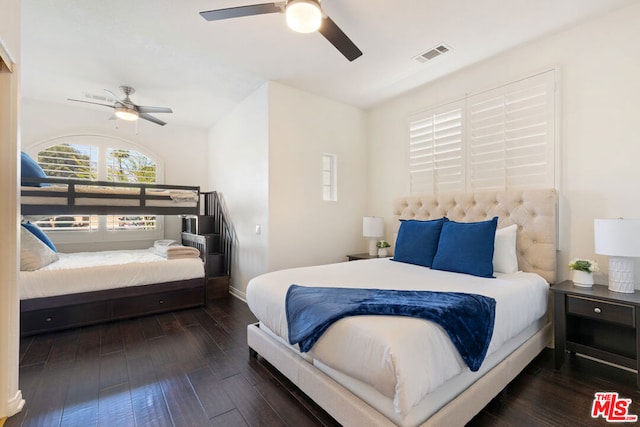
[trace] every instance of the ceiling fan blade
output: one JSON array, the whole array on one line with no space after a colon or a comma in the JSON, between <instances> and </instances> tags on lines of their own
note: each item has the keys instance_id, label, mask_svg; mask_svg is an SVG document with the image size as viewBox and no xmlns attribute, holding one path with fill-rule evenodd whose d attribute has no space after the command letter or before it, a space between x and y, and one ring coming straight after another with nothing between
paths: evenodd
<instances>
[{"instance_id":1,"label":"ceiling fan blade","mask_svg":"<svg viewBox=\"0 0 640 427\"><path fill-rule=\"evenodd\" d=\"M330 42L351 62L362 55L362 52L336 24L333 20L327 16L323 18L321 26L318 31Z\"/></svg>"},{"instance_id":2,"label":"ceiling fan blade","mask_svg":"<svg viewBox=\"0 0 640 427\"><path fill-rule=\"evenodd\" d=\"M147 120L162 126L166 125L166 122L163 121L157 118L146 113L142 113L142 111L139 115L140 118Z\"/></svg>"},{"instance_id":3,"label":"ceiling fan blade","mask_svg":"<svg viewBox=\"0 0 640 427\"><path fill-rule=\"evenodd\" d=\"M90 101L80 100L68 98L68 100L72 101L85 103L97 105L113 108L113 105L100 103Z\"/></svg>"},{"instance_id":4,"label":"ceiling fan blade","mask_svg":"<svg viewBox=\"0 0 640 427\"><path fill-rule=\"evenodd\" d=\"M139 113L173 113L172 109L167 107L163 107L143 106L136 106L136 110L137 109Z\"/></svg>"},{"instance_id":5,"label":"ceiling fan blade","mask_svg":"<svg viewBox=\"0 0 640 427\"><path fill-rule=\"evenodd\" d=\"M258 4L207 11L200 12L200 15L205 19L209 21L228 19L232 18L264 14L275 13L279 13L283 11L284 2L278 3Z\"/></svg>"},{"instance_id":6,"label":"ceiling fan blade","mask_svg":"<svg viewBox=\"0 0 640 427\"><path fill-rule=\"evenodd\" d=\"M106 89L102 89L117 101L123 102L120 98L111 91Z\"/></svg>"}]
</instances>

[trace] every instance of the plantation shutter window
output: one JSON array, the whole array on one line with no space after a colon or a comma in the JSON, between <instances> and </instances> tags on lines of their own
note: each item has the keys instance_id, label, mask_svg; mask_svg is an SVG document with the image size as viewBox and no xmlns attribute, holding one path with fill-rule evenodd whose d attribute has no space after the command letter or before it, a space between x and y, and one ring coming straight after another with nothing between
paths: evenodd
<instances>
[{"instance_id":1,"label":"plantation shutter window","mask_svg":"<svg viewBox=\"0 0 640 427\"><path fill-rule=\"evenodd\" d=\"M556 94L555 69L477 94L468 96L462 100L415 115L409 121L409 181L411 194L432 194L446 192L496 191L536 187L554 188L556 184Z\"/></svg>"},{"instance_id":2,"label":"plantation shutter window","mask_svg":"<svg viewBox=\"0 0 640 427\"><path fill-rule=\"evenodd\" d=\"M554 187L555 183L554 162L555 144L555 96L554 91L555 83L552 73L545 73L471 97L467 100L469 148L468 162L469 166L469 191L488 190L503 190L509 188Z\"/></svg>"},{"instance_id":3,"label":"plantation shutter window","mask_svg":"<svg viewBox=\"0 0 640 427\"><path fill-rule=\"evenodd\" d=\"M160 183L159 166L155 160L143 153L129 148L119 140L106 137L89 135L80 135L58 138L41 144L39 150L35 150L37 160L47 176L79 180L148 183ZM35 224L51 233L50 237L59 243L69 243L82 241L80 235L91 231L95 239L107 241L147 239L163 238L163 216L129 214L128 215L58 215L54 217L39 219Z\"/></svg>"},{"instance_id":4,"label":"plantation shutter window","mask_svg":"<svg viewBox=\"0 0 640 427\"><path fill-rule=\"evenodd\" d=\"M410 190L411 194L430 194L440 192L448 192L463 191L465 183L464 176L465 171L463 159L463 123L462 119L463 103L457 103L445 107L427 112L413 117L409 125L409 158Z\"/></svg>"}]
</instances>

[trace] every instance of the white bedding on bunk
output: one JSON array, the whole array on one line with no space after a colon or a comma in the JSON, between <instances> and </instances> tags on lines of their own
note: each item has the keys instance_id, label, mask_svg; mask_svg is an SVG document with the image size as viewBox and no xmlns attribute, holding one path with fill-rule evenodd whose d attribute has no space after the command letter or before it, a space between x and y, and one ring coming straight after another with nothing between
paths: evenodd
<instances>
[{"instance_id":1,"label":"white bedding on bunk","mask_svg":"<svg viewBox=\"0 0 640 427\"><path fill-rule=\"evenodd\" d=\"M494 279L481 278L462 274L431 270L427 268L383 259L374 259L277 271L260 276L250 281L247 290L247 301L255 316L272 331L287 341L288 333L285 309L285 294L291 284L317 286L448 291L475 293L495 298L497 302L494 332L487 355L493 354L507 341L521 332L546 314L548 298L548 283L537 274L521 272L501 275ZM395 412L402 418L427 395L448 380L469 370L443 329L435 323L413 318L380 316L358 316L343 319L333 324L312 348L309 356L327 366L373 387L383 395L393 400Z\"/></svg>"},{"instance_id":2,"label":"white bedding on bunk","mask_svg":"<svg viewBox=\"0 0 640 427\"><path fill-rule=\"evenodd\" d=\"M20 286L20 299L28 299L108 289L199 278L204 276L204 264L200 258L180 259L169 260L154 253L149 249L124 250L93 252L59 253L59 260L36 271L21 271L19 276Z\"/></svg>"},{"instance_id":3,"label":"white bedding on bunk","mask_svg":"<svg viewBox=\"0 0 640 427\"><path fill-rule=\"evenodd\" d=\"M139 206L139 199L118 199L118 195L139 195L141 191L137 188L119 187L110 187L75 185L75 204L82 206L102 205L107 206ZM66 195L68 190L66 185L54 185L47 187L21 186L22 193L21 204L38 205L66 205L68 201ZM146 206L160 207L164 206L185 207L196 206L199 197L197 191L176 189L150 189L145 190L145 195L163 197L162 199L151 199L145 200ZM31 195L27 192L37 192L55 193L57 197ZM107 198L102 197L96 198L91 195L109 195L114 196Z\"/></svg>"}]
</instances>

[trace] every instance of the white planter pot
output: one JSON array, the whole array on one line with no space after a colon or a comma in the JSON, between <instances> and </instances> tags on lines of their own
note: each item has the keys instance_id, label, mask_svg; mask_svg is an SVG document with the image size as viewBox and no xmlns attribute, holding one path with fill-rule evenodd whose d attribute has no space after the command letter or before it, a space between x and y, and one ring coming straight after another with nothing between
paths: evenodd
<instances>
[{"instance_id":1,"label":"white planter pot","mask_svg":"<svg viewBox=\"0 0 640 427\"><path fill-rule=\"evenodd\" d=\"M582 287L592 287L594 283L593 278L593 274L591 273L575 270L573 272L573 281L574 285Z\"/></svg>"},{"instance_id":2,"label":"white planter pot","mask_svg":"<svg viewBox=\"0 0 640 427\"><path fill-rule=\"evenodd\" d=\"M388 253L387 248L379 248L378 251L378 257L387 257L388 255Z\"/></svg>"}]
</instances>

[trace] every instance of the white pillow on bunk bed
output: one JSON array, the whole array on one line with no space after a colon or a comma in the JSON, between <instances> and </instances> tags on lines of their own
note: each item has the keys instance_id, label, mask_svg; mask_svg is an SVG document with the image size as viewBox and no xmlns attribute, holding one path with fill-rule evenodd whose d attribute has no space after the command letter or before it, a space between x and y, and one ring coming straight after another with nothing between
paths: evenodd
<instances>
[{"instance_id":1,"label":"white pillow on bunk bed","mask_svg":"<svg viewBox=\"0 0 640 427\"><path fill-rule=\"evenodd\" d=\"M20 271L35 271L59 259L58 254L49 247L25 228L20 226L21 232L20 263Z\"/></svg>"}]
</instances>

